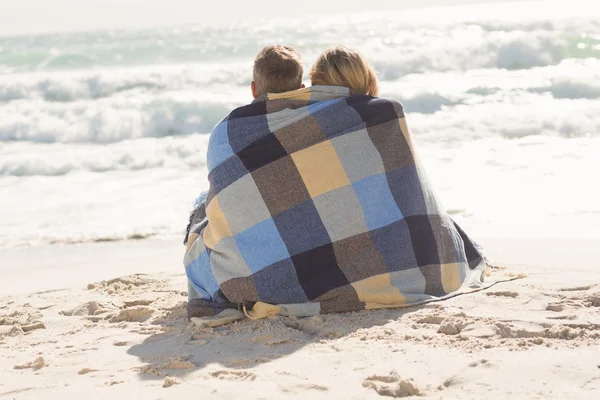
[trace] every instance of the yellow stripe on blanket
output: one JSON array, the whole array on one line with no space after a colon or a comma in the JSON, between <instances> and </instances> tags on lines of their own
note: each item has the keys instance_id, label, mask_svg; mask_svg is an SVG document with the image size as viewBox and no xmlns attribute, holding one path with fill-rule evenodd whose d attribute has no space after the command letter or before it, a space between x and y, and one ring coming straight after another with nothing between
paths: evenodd
<instances>
[{"instance_id":1,"label":"yellow stripe on blanket","mask_svg":"<svg viewBox=\"0 0 600 400\"><path fill-rule=\"evenodd\" d=\"M292 91L281 93L269 93L267 96L268 99L271 100L292 99L302 101L306 101L310 100L312 91L308 88L300 89Z\"/></svg>"},{"instance_id":2,"label":"yellow stripe on blanket","mask_svg":"<svg viewBox=\"0 0 600 400\"><path fill-rule=\"evenodd\" d=\"M246 305L243 306L244 313L249 319L256 320L279 314L281 307L274 305L266 303L260 302L256 302L251 309L247 309Z\"/></svg>"},{"instance_id":3,"label":"yellow stripe on blanket","mask_svg":"<svg viewBox=\"0 0 600 400\"><path fill-rule=\"evenodd\" d=\"M457 290L461 287L463 279L461 275L461 265L457 263L451 263L447 264L443 264L440 266L441 270L441 277L443 288L446 293L449 293Z\"/></svg>"},{"instance_id":4,"label":"yellow stripe on blanket","mask_svg":"<svg viewBox=\"0 0 600 400\"><path fill-rule=\"evenodd\" d=\"M215 196L209 203L206 209L207 216L211 222L204 231L203 239L206 246L210 248L215 248L216 244L223 238L232 236L232 232L225 216L223 213L216 197Z\"/></svg>"},{"instance_id":5,"label":"yellow stripe on blanket","mask_svg":"<svg viewBox=\"0 0 600 400\"><path fill-rule=\"evenodd\" d=\"M406 304L406 297L400 293L397 288L391 284L391 275L387 273L385 274L380 274L351 284L356 292L360 301L366 303L366 309L370 309L381 308L381 304L399 306Z\"/></svg>"},{"instance_id":6,"label":"yellow stripe on blanket","mask_svg":"<svg viewBox=\"0 0 600 400\"><path fill-rule=\"evenodd\" d=\"M414 149L412 141L412 137L409 130L407 123L405 118L399 118L399 122L400 128L404 136L411 151L414 153Z\"/></svg>"},{"instance_id":7,"label":"yellow stripe on blanket","mask_svg":"<svg viewBox=\"0 0 600 400\"><path fill-rule=\"evenodd\" d=\"M196 241L196 240L199 236L199 234L195 233L190 233L188 239L188 241L186 247L185 253L187 253L191 247Z\"/></svg>"},{"instance_id":8,"label":"yellow stripe on blanket","mask_svg":"<svg viewBox=\"0 0 600 400\"><path fill-rule=\"evenodd\" d=\"M349 185L351 183L337 154L332 142L329 140L313 146L307 149L299 151L291 155L311 197L314 198L335 189Z\"/></svg>"}]
</instances>

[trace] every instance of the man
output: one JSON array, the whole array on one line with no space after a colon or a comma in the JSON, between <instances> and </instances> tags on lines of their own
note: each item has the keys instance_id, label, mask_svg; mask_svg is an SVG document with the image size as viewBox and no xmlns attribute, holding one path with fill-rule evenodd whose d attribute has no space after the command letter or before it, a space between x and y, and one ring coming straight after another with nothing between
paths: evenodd
<instances>
[{"instance_id":1,"label":"man","mask_svg":"<svg viewBox=\"0 0 600 400\"><path fill-rule=\"evenodd\" d=\"M281 93L304 88L305 86L302 82L304 70L302 59L300 54L290 46L278 45L264 47L259 53L254 61L253 74L253 80L250 87L253 98L256 99L267 93ZM196 238L199 232L204 228L206 215L205 212L205 201L207 193L203 193L196 202L195 209L190 217L184 242L186 244L194 242L189 238Z\"/></svg>"},{"instance_id":2,"label":"man","mask_svg":"<svg viewBox=\"0 0 600 400\"><path fill-rule=\"evenodd\" d=\"M299 89L304 87L302 80L304 69L300 54L291 47L279 45L264 47L254 60L253 79L251 86L252 94L255 100L262 95L268 93L281 93Z\"/></svg>"},{"instance_id":3,"label":"man","mask_svg":"<svg viewBox=\"0 0 600 400\"><path fill-rule=\"evenodd\" d=\"M297 90L306 87L302 82L304 67L301 55L296 50L289 46L279 45L272 45L262 49L255 58L253 69L253 80L250 87L252 96L255 100L269 93L282 93ZM204 246L214 245L214 232L219 226L213 227L210 223L211 218L207 214L206 200L212 200L215 188L221 186L217 181L211 185L211 191L200 196L196 202L196 206L190 217L184 242L187 246L185 255L195 243L203 242ZM197 287L189 280L189 296L190 300L201 298L207 299L213 298L226 309L232 305L220 289L215 293L209 293ZM219 149L223 146L216 140L212 140L217 136L213 134L207 158L209 166L209 173L225 157ZM244 112L245 106L233 111L231 115L225 118L215 129L222 125L230 116L235 116L236 112ZM188 314L191 316L199 314L190 308ZM218 217L213 225L218 225ZM205 270L211 266L204 265ZM245 108L251 108L252 104Z\"/></svg>"}]
</instances>

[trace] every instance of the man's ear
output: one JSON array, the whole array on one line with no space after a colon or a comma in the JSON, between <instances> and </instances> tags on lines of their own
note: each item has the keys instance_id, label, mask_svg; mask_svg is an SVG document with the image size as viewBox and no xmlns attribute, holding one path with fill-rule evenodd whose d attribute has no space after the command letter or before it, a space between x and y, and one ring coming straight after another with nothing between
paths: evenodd
<instances>
[{"instance_id":1,"label":"man's ear","mask_svg":"<svg viewBox=\"0 0 600 400\"><path fill-rule=\"evenodd\" d=\"M301 84L300 89L302 89L306 87L305 84Z\"/></svg>"},{"instance_id":2,"label":"man's ear","mask_svg":"<svg viewBox=\"0 0 600 400\"><path fill-rule=\"evenodd\" d=\"M260 96L259 95L257 91L255 82L253 81L252 80L251 86L251 90L253 98L256 99Z\"/></svg>"}]
</instances>

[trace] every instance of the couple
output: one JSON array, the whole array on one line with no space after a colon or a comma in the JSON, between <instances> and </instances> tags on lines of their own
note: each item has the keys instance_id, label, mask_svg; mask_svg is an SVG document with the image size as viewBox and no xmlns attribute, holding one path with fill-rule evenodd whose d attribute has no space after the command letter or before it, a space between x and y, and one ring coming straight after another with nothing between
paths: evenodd
<instances>
[{"instance_id":1,"label":"couple","mask_svg":"<svg viewBox=\"0 0 600 400\"><path fill-rule=\"evenodd\" d=\"M207 158L210 188L207 197L191 214L186 239L185 266L189 284L188 314L196 323L217 325L246 317L257 319L276 314L300 316L412 305L440 299L481 287L485 262L477 247L444 211L427 179L418 157L399 102L380 98L377 78L367 61L358 51L341 45L330 49L319 56L309 72L312 86L306 89L302 83L303 67L300 55L288 46L270 46L261 51L255 61L251 89L255 101L233 111L214 128L210 139Z\"/></svg>"}]
</instances>

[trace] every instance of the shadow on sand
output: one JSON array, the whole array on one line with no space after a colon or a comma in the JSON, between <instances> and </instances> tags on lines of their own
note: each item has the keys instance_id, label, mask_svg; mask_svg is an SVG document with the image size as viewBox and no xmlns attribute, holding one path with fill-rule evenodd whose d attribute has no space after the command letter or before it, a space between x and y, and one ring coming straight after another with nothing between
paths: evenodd
<instances>
[{"instance_id":1,"label":"shadow on sand","mask_svg":"<svg viewBox=\"0 0 600 400\"><path fill-rule=\"evenodd\" d=\"M243 370L287 356L313 344L322 343L334 345L337 340L352 337L362 340L366 340L364 329L385 325L424 308L432 308L436 306L424 305L399 309L365 311L341 314L324 315L307 318L298 318L277 316L262 320L254 321L247 319L217 328L198 328L185 318L185 302L165 312L164 316L152 322L150 326L160 327L160 333L152 334L141 343L133 346L128 350L128 354L138 357L146 366L139 369L140 379L160 379L166 376L182 377L206 369L206 373L216 377L224 373L243 374ZM385 335L383 328L379 334Z\"/></svg>"}]
</instances>

